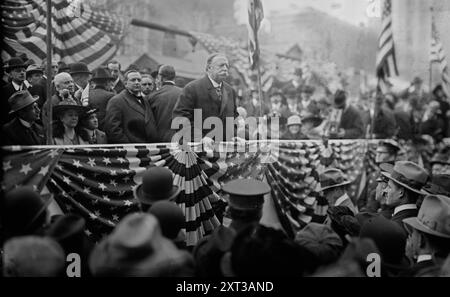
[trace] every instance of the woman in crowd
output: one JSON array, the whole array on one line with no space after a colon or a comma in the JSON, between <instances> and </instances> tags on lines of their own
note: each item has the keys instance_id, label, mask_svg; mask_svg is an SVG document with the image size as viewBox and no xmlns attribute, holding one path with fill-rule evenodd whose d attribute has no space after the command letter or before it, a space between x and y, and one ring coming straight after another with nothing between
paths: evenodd
<instances>
[{"instance_id":1,"label":"woman in crowd","mask_svg":"<svg viewBox=\"0 0 450 297\"><path fill-rule=\"evenodd\" d=\"M97 112L97 109L90 109L81 115L80 122L82 128L80 132L80 136L84 139L88 140L89 144L107 144L106 134L102 131L98 129L99 124L96 112Z\"/></svg>"},{"instance_id":2,"label":"woman in crowd","mask_svg":"<svg viewBox=\"0 0 450 297\"><path fill-rule=\"evenodd\" d=\"M87 138L83 139L81 135L81 127L77 124L79 124L79 117L85 112L86 108L82 106L77 104L73 99L64 99L57 105L53 107L53 113L56 120L53 127L53 144L58 145L82 145L89 144L89 140Z\"/></svg>"}]
</instances>

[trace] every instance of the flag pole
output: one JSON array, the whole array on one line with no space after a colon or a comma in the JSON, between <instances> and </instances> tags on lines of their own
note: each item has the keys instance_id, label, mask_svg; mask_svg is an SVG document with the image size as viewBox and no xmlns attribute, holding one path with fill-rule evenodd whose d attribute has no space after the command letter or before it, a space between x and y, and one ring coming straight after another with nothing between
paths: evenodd
<instances>
[{"instance_id":1,"label":"flag pole","mask_svg":"<svg viewBox=\"0 0 450 297\"><path fill-rule=\"evenodd\" d=\"M46 0L47 14L47 30L46 47L47 45L46 54L47 54L46 61L47 61L46 66L46 77L47 75L46 83L46 87L47 91L46 94L48 121L47 123L42 123L47 125L46 136L46 143L51 146L52 142L52 117L53 119L51 99L52 95L51 88L52 74L51 76L52 70L52 41L51 43L52 35L52 5L51 0Z\"/></svg>"},{"instance_id":2,"label":"flag pole","mask_svg":"<svg viewBox=\"0 0 450 297\"><path fill-rule=\"evenodd\" d=\"M431 92L432 88L432 74L433 58L429 59L429 89ZM431 17L431 36L432 40L434 38L433 35L434 18L433 13L433 7L432 3L430 7Z\"/></svg>"},{"instance_id":3,"label":"flag pole","mask_svg":"<svg viewBox=\"0 0 450 297\"><path fill-rule=\"evenodd\" d=\"M256 56L258 57L256 62L257 72L258 87L259 105L259 117L262 117L262 106L263 102L262 97L262 85L261 80L260 61L260 51L258 39L258 34L259 28L255 28L254 32L255 42L255 49L257 54ZM253 15L254 19L253 21L255 25L257 23L256 14L255 12Z\"/></svg>"}]
</instances>

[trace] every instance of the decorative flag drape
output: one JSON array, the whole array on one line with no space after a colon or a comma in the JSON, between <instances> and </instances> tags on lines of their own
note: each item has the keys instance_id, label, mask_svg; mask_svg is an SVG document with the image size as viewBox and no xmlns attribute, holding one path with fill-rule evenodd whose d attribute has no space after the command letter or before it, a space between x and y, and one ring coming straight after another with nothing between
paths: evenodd
<instances>
[{"instance_id":1,"label":"decorative flag drape","mask_svg":"<svg viewBox=\"0 0 450 297\"><path fill-rule=\"evenodd\" d=\"M117 50L117 43L123 36L127 22L123 18L105 11L91 9L87 4L77 0L53 0L52 5L53 30L52 37L53 53L66 63L83 62L87 64L90 69L96 68L114 56ZM26 53L28 57L38 63L46 58L46 21L47 13L45 0L4 0L0 5L2 12L2 21L4 40L4 46L1 57L5 60L19 52Z\"/></svg>"},{"instance_id":2,"label":"decorative flag drape","mask_svg":"<svg viewBox=\"0 0 450 297\"><path fill-rule=\"evenodd\" d=\"M378 89L384 94L387 90L387 86L386 82L388 77L396 76L400 75L399 74L397 66L394 42L392 24L392 18L391 14L392 6L391 0L384 0L384 3L382 13L382 27L381 32L379 36L378 43L378 50L376 58L376 72L378 79Z\"/></svg>"},{"instance_id":3,"label":"decorative flag drape","mask_svg":"<svg viewBox=\"0 0 450 297\"><path fill-rule=\"evenodd\" d=\"M447 96L450 96L449 90L450 76L448 70L448 66L444 49L434 22L434 18L432 15L432 35L431 39L430 58L430 62L433 63L435 62L438 63L441 73L442 86Z\"/></svg>"},{"instance_id":4,"label":"decorative flag drape","mask_svg":"<svg viewBox=\"0 0 450 297\"><path fill-rule=\"evenodd\" d=\"M220 224L211 205L221 198L221 188L224 183L237 178L251 178L268 181L272 188L271 196L279 220L284 230L291 236L310 221L317 221L325 215L327 207L326 202L318 191L319 183L319 173L326 167L335 167L341 169L352 182L350 194L354 201L365 190L366 182L360 182L363 176L373 176L374 169L373 158L378 140L348 140L324 142L323 141L279 141L276 145L276 150L269 145L265 147L258 142L247 143L242 152L233 145L224 147L216 153L193 150L186 151L164 144L132 145L86 146L62 147L57 146L41 147L4 147L2 191L7 192L17 186L28 185L40 192L45 187L51 194L63 212L74 212L83 216L87 222L87 233L92 239L97 240L109 233L121 218L131 212L138 211L138 205L132 193L142 179L143 172L150 166L164 166L171 170L174 176L174 184L181 188L181 192L176 202L183 211L186 219L185 228L187 246L195 245L201 238L214 230Z\"/></svg>"}]
</instances>

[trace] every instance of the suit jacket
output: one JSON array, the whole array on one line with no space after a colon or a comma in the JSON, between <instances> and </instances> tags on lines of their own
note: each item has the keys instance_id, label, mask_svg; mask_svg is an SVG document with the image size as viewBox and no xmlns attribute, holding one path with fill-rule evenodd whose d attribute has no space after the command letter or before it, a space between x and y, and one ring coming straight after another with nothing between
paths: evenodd
<instances>
[{"instance_id":1,"label":"suit jacket","mask_svg":"<svg viewBox=\"0 0 450 297\"><path fill-rule=\"evenodd\" d=\"M9 114L10 110L11 110L9 105L8 100L16 91L11 81L9 83L3 86L2 89L2 95L1 93L2 100L0 100L0 109L1 107L0 114L1 118L0 120L2 125L3 125L9 122L14 119L14 116L13 116ZM26 90L28 89L25 84L22 90Z\"/></svg>"},{"instance_id":2,"label":"suit jacket","mask_svg":"<svg viewBox=\"0 0 450 297\"><path fill-rule=\"evenodd\" d=\"M36 124L33 125L33 131L23 125L18 118L14 118L14 119L3 126L2 129L3 137L2 137L4 145L45 145L45 135L44 131L42 127Z\"/></svg>"},{"instance_id":3,"label":"suit jacket","mask_svg":"<svg viewBox=\"0 0 450 297\"><path fill-rule=\"evenodd\" d=\"M397 130L397 125L395 117L393 112L383 107L374 117L372 120L373 125L372 130L373 135L378 139L383 139L392 138L396 134Z\"/></svg>"},{"instance_id":4,"label":"suit jacket","mask_svg":"<svg viewBox=\"0 0 450 297\"><path fill-rule=\"evenodd\" d=\"M364 138L365 131L364 130L364 124L361 115L358 110L354 107L350 105L343 112L339 126L341 128L345 130L344 139L351 139Z\"/></svg>"},{"instance_id":5,"label":"suit jacket","mask_svg":"<svg viewBox=\"0 0 450 297\"><path fill-rule=\"evenodd\" d=\"M149 102L151 109L154 115L158 132L158 142L170 142L175 131L171 129L172 115L175 105L182 91L182 89L172 84L164 83L161 89L155 92L150 95Z\"/></svg>"},{"instance_id":6,"label":"suit jacket","mask_svg":"<svg viewBox=\"0 0 450 297\"><path fill-rule=\"evenodd\" d=\"M95 87L94 89L90 89L89 92L89 105L93 108L98 109L97 114L96 112L99 123L99 129L103 131L105 122L107 104L110 99L116 95L112 92L106 91L106 90L100 87Z\"/></svg>"},{"instance_id":7,"label":"suit jacket","mask_svg":"<svg viewBox=\"0 0 450 297\"><path fill-rule=\"evenodd\" d=\"M116 94L118 94L122 92L125 88L125 86L121 80L119 79L118 83L115 85L113 89Z\"/></svg>"},{"instance_id":8,"label":"suit jacket","mask_svg":"<svg viewBox=\"0 0 450 297\"><path fill-rule=\"evenodd\" d=\"M222 121L223 129L223 140L230 140L235 134L235 125L233 130L226 133L226 118L230 117L234 120L238 115L236 108L237 108L236 93L230 85L225 82L222 83L222 100L220 101L215 89L207 75L204 77L193 81L187 84L184 88L176 104L172 115L172 119L179 117L187 118L191 123L191 141L200 141L197 136L202 137L206 136L212 129L203 129L204 120L209 117L218 117ZM197 120L198 125L202 124L202 127L195 127L196 134L194 131L194 109L199 109L202 113L202 117Z\"/></svg>"},{"instance_id":9,"label":"suit jacket","mask_svg":"<svg viewBox=\"0 0 450 297\"><path fill-rule=\"evenodd\" d=\"M404 231L407 236L408 234L408 233L403 223L403 219L409 218L412 217L417 217L418 213L418 209L406 209L398 212L394 215L392 216L391 221L392 221L400 225Z\"/></svg>"},{"instance_id":10,"label":"suit jacket","mask_svg":"<svg viewBox=\"0 0 450 297\"><path fill-rule=\"evenodd\" d=\"M45 102L47 98L45 97L47 96L46 87L43 86L39 84L37 84L32 86L27 90L29 91L31 95L39 96L39 101L38 99L37 103L40 109L41 108Z\"/></svg>"},{"instance_id":11,"label":"suit jacket","mask_svg":"<svg viewBox=\"0 0 450 297\"><path fill-rule=\"evenodd\" d=\"M105 130L107 137L109 143L149 143L156 142L157 138L157 133L156 126L153 114L147 101L142 99L143 105L139 104L136 98L126 89L121 92L110 99L107 105L105 124Z\"/></svg>"}]
</instances>

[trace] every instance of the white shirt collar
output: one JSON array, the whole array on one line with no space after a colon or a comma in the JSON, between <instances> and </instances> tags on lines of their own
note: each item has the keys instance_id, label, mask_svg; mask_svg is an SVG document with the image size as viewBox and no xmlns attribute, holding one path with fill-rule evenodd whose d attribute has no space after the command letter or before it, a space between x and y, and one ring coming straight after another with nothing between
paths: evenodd
<instances>
[{"instance_id":1,"label":"white shirt collar","mask_svg":"<svg viewBox=\"0 0 450 297\"><path fill-rule=\"evenodd\" d=\"M425 261L432 260L432 256L428 254L423 254L425 255L419 255L417 258L417 263Z\"/></svg>"},{"instance_id":2,"label":"white shirt collar","mask_svg":"<svg viewBox=\"0 0 450 297\"><path fill-rule=\"evenodd\" d=\"M114 88L116 86L120 79L120 77L117 77L117 78L114 83Z\"/></svg>"},{"instance_id":3,"label":"white shirt collar","mask_svg":"<svg viewBox=\"0 0 450 297\"><path fill-rule=\"evenodd\" d=\"M217 88L222 86L222 83L218 84L220 83L218 83L214 80L208 75L208 77L212 84L214 88Z\"/></svg>"},{"instance_id":4,"label":"white shirt collar","mask_svg":"<svg viewBox=\"0 0 450 297\"><path fill-rule=\"evenodd\" d=\"M19 119L19 120L23 126L25 126L27 128L31 128L31 123L28 122L20 118Z\"/></svg>"},{"instance_id":5,"label":"white shirt collar","mask_svg":"<svg viewBox=\"0 0 450 297\"><path fill-rule=\"evenodd\" d=\"M395 207L393 214L394 215L399 212L403 210L413 209L417 209L417 206L414 204L405 204L403 205L402 205Z\"/></svg>"},{"instance_id":6,"label":"white shirt collar","mask_svg":"<svg viewBox=\"0 0 450 297\"><path fill-rule=\"evenodd\" d=\"M25 90L25 89L30 87L31 86L28 81L25 80L22 85L22 86L17 84L16 82L12 81L12 84L14 88L16 91ZM26 88L23 88L23 86L24 84Z\"/></svg>"},{"instance_id":7,"label":"white shirt collar","mask_svg":"<svg viewBox=\"0 0 450 297\"><path fill-rule=\"evenodd\" d=\"M349 199L349 197L346 192L345 194L338 198L336 201L334 206L338 206L344 202L345 200Z\"/></svg>"}]
</instances>

